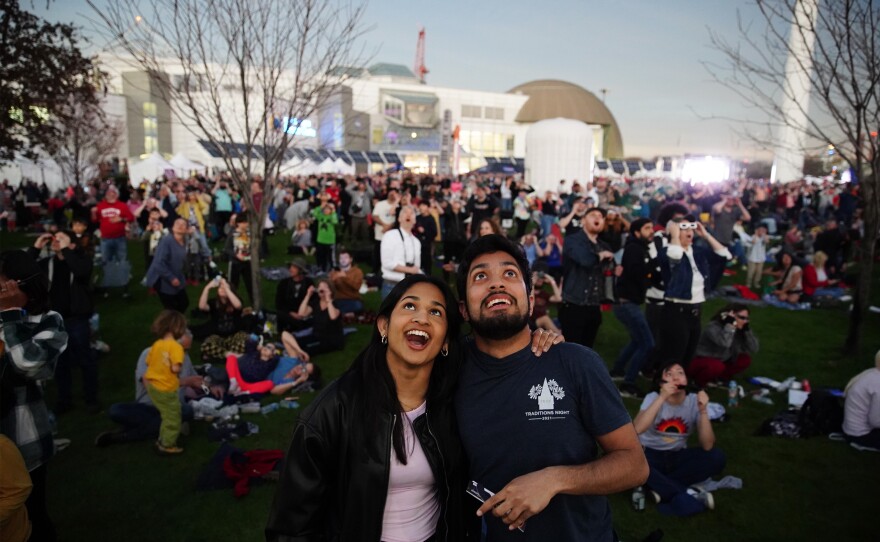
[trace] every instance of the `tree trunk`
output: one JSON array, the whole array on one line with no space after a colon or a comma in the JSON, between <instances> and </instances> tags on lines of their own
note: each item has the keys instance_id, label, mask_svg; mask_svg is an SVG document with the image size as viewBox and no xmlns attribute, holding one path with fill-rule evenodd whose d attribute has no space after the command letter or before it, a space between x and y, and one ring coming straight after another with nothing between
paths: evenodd
<instances>
[{"instance_id":1,"label":"tree trunk","mask_svg":"<svg viewBox=\"0 0 880 542\"><path fill-rule=\"evenodd\" d=\"M861 343L862 327L870 302L877 232L880 225L878 218L880 211L877 206L876 172L873 172L863 180L863 191L865 232L859 252L859 272L850 315L848 332L844 346L844 355L858 357Z\"/></svg>"},{"instance_id":2,"label":"tree trunk","mask_svg":"<svg viewBox=\"0 0 880 542\"><path fill-rule=\"evenodd\" d=\"M251 258L250 262L253 297L253 307L255 314L262 310L261 285L261 246L263 233L262 222L258 213L251 212L249 215L249 227L251 234Z\"/></svg>"}]
</instances>

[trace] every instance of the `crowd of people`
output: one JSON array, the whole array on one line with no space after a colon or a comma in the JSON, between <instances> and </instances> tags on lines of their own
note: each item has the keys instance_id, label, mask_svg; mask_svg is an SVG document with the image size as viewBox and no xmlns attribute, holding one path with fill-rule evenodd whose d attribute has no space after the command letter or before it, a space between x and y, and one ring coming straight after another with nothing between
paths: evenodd
<instances>
[{"instance_id":1,"label":"crowd of people","mask_svg":"<svg viewBox=\"0 0 880 542\"><path fill-rule=\"evenodd\" d=\"M53 194L31 183L0 185L0 228L41 231L28 251L9 251L0 260L0 321L6 360L17 368L4 374L3 434L16 437L6 390L22 388L36 425L31 441L15 440L34 481L32 519L52 528L45 511L45 463L53 449L38 376L54 372L57 384L56 416L75 408L73 367L82 370L84 404L91 413L100 411L92 276L101 269L100 294L132 296L128 244L141 243L147 265L141 287L156 297L155 340L135 365L135 402L112 404L108 414L120 427L99 435L96 445L152 439L159 454L179 455L181 427L196 415L189 402L208 397L227 404L243 393L252 397L321 387L321 356L343 348L348 323L373 323L371 340L342 378L328 387L299 418L266 536L278 540L322 531L330 537L394 540L455 540L475 528L461 511L475 504L450 487L476 480L487 501L477 511L492 539L529 522L528 539L589 537L604 541L612 531L605 495L645 483L664 513L687 516L715 506L711 493L694 485L722 471L726 456L716 448L703 387L727 385L750 366L760 346L750 322L750 306L766 303L788 308L847 301L846 268L856 255L864 228L857 185L732 181L716 185L691 185L656 179L573 181L539 193L516 176L437 177L381 173L359 177L313 176L251 182L251 209L228 176L178 178L133 185L123 176L109 177ZM255 299L253 261L269 257L268 235L285 235L290 255L272 305ZM609 371L593 349L609 309L630 335ZM702 307L712 295L730 301L703 326ZM259 247L249 223L268 197ZM620 398L637 397L643 401L633 425ZM454 282L471 339L460 339L460 308L448 285ZM370 288L381 293L381 305L373 313L362 296ZM21 341L43 346L25 350L40 359L18 360ZM191 307L186 286L202 288L196 307ZM202 366L194 366L188 352L196 341ZM637 383L647 377L656 391L645 394ZM687 448L687 437L695 432L701 447ZM864 424L853 440L865 446ZM504 452L512 446L520 452L515 460ZM52 342L39 333L54 328Z\"/></svg>"}]
</instances>

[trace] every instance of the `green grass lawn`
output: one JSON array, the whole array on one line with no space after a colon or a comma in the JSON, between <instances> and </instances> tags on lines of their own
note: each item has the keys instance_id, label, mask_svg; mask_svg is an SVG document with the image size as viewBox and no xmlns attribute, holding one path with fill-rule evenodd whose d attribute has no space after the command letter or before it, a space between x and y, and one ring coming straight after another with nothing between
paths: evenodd
<instances>
[{"instance_id":1,"label":"green grass lawn","mask_svg":"<svg viewBox=\"0 0 880 542\"><path fill-rule=\"evenodd\" d=\"M728 423L714 425L719 446L728 454L726 473L743 479L743 489L715 492L716 510L688 519L662 517L650 503L644 512L632 512L629 492L611 497L615 528L625 542L639 541L658 527L666 533L665 540L767 541L772 540L877 540L876 527L870 518L877 505L877 489L880 485L880 455L858 452L843 444L818 437L803 441L753 436L762 421L782 408L784 399L778 394L775 407L744 399ZM53 459L49 467L49 508L62 540L260 541L275 487L270 484L254 487L250 495L237 500L231 490L195 492L196 477L219 445L206 439L208 424L195 421L190 436L181 438L186 453L177 457L158 457L148 441L98 449L92 444L97 433L114 427L105 413L87 415L80 400L79 408L59 419L59 437L72 439L72 445ZM751 324L762 344L748 375L808 378L814 386L843 387L851 376L872 365L873 355L880 347L880 314L868 315L861 355L852 359L839 355L847 324L846 312L829 310L794 312L764 307L753 311ZM160 308L159 300L137 284L144 273L140 245L130 244L129 253L135 269L131 300L97 299L103 338L113 349L100 360L100 398L105 407L114 402L133 400L133 371L139 352L153 342L148 326ZM266 416L259 414L241 416L259 425L260 432L235 443L242 448L286 448L297 411L280 409ZM346 368L368 339L368 328L360 325L357 332L348 336L344 351L316 358L328 379L335 378ZM626 341L625 331L611 313L605 313L596 348L609 365ZM286 238L280 234L271 239L272 253L265 265L282 265ZM0 247L27 246L33 238L0 232ZM264 282L263 299L273 302L276 283ZM726 390L711 390L712 399L726 405ZM880 305L880 279L874 283L873 304ZM190 287L190 307L195 306L201 288ZM707 304L706 319L722 304L715 299ZM367 306L377 308L379 294L367 294ZM639 400L626 399L631 415L637 412ZM299 403L306 405L314 394L303 394ZM54 389L49 384L49 405L54 401ZM197 347L192 353L194 363L199 363ZM76 379L75 394L82 388Z\"/></svg>"}]
</instances>

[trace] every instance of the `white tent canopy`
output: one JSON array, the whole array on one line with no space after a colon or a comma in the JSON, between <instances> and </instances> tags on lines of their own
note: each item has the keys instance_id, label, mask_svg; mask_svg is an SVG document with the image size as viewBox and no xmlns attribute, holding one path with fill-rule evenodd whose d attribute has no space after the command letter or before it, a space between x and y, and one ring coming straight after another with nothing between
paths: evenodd
<instances>
[{"instance_id":1,"label":"white tent canopy","mask_svg":"<svg viewBox=\"0 0 880 542\"><path fill-rule=\"evenodd\" d=\"M54 160L47 158L32 160L19 156L11 163L0 168L0 178L9 180L14 185L18 185L25 179L33 181L39 184L45 183L52 191L65 186L64 177L63 173L60 167Z\"/></svg>"},{"instance_id":2,"label":"white tent canopy","mask_svg":"<svg viewBox=\"0 0 880 542\"><path fill-rule=\"evenodd\" d=\"M337 158L334 162L335 171L344 175L355 175L355 168L354 164L348 164L343 160L341 158Z\"/></svg>"},{"instance_id":3,"label":"white tent canopy","mask_svg":"<svg viewBox=\"0 0 880 542\"><path fill-rule=\"evenodd\" d=\"M144 160L129 166L129 171L130 181L132 185L137 186L145 179L151 182L163 175L176 175L177 168L174 164L164 159L158 152L154 152Z\"/></svg>"},{"instance_id":4,"label":"white tent canopy","mask_svg":"<svg viewBox=\"0 0 880 542\"><path fill-rule=\"evenodd\" d=\"M177 175L181 177L188 177L192 171L196 171L203 174L207 171L207 166L189 159L181 153L178 153L168 162L176 168Z\"/></svg>"}]
</instances>

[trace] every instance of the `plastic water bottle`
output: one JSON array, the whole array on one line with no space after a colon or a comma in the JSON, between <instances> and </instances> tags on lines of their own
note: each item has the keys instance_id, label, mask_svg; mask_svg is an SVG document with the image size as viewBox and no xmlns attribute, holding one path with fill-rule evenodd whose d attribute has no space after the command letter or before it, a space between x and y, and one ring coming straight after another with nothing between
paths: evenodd
<instances>
[{"instance_id":1,"label":"plastic water bottle","mask_svg":"<svg viewBox=\"0 0 880 542\"><path fill-rule=\"evenodd\" d=\"M263 415L267 415L272 412L278 410L279 406L278 402L273 402L261 408L261 412Z\"/></svg>"},{"instance_id":2,"label":"plastic water bottle","mask_svg":"<svg viewBox=\"0 0 880 542\"><path fill-rule=\"evenodd\" d=\"M739 402L739 388L735 380L730 380L728 387L728 407L737 407Z\"/></svg>"},{"instance_id":3,"label":"plastic water bottle","mask_svg":"<svg viewBox=\"0 0 880 542\"><path fill-rule=\"evenodd\" d=\"M632 506L635 511L644 511L645 507L645 502L646 498L645 491L643 486L639 486L633 490L632 497Z\"/></svg>"}]
</instances>

